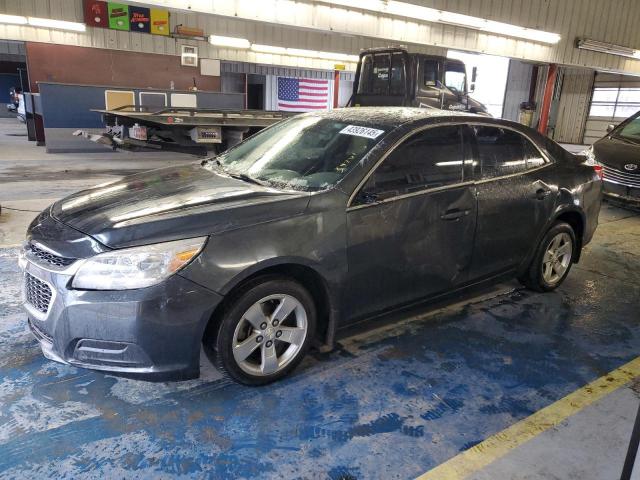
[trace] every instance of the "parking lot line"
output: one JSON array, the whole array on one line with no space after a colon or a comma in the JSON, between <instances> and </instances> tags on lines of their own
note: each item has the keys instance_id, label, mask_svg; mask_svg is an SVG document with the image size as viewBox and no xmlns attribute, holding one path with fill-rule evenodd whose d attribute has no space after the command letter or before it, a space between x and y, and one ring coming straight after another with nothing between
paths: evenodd
<instances>
[{"instance_id":1,"label":"parking lot line","mask_svg":"<svg viewBox=\"0 0 640 480\"><path fill-rule=\"evenodd\" d=\"M640 376L640 357L637 358L619 368L573 392L565 397L507 428L489 437L485 440L418 477L418 480L447 480L462 479L488 465L517 447L546 431L557 426L569 417Z\"/></svg>"}]
</instances>

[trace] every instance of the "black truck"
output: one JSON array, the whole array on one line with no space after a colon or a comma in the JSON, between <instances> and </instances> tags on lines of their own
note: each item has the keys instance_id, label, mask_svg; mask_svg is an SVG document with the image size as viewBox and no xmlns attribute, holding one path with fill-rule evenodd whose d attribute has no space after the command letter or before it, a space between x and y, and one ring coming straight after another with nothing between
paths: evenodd
<instances>
[{"instance_id":1,"label":"black truck","mask_svg":"<svg viewBox=\"0 0 640 480\"><path fill-rule=\"evenodd\" d=\"M465 64L460 60L418 53L409 53L406 48L396 47L392 48L372 49L361 52L355 76L353 93L349 103L350 106L404 106L466 111L479 114L489 115L485 106L470 97L469 93L474 91L476 71L474 66L470 85L468 84Z\"/></svg>"}]
</instances>

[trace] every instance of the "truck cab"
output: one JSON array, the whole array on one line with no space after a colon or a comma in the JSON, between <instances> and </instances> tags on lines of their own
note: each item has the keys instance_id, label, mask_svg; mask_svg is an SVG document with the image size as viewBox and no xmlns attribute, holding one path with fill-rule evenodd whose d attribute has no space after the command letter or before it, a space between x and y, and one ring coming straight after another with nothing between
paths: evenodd
<instances>
[{"instance_id":1,"label":"truck cab","mask_svg":"<svg viewBox=\"0 0 640 480\"><path fill-rule=\"evenodd\" d=\"M356 71L353 94L348 106L404 106L466 111L489 116L486 107L481 103L469 97L469 90L473 92L476 72L473 68L471 87L468 86L465 64L459 60L438 56L415 53L410 53L404 48L367 49L361 53Z\"/></svg>"}]
</instances>

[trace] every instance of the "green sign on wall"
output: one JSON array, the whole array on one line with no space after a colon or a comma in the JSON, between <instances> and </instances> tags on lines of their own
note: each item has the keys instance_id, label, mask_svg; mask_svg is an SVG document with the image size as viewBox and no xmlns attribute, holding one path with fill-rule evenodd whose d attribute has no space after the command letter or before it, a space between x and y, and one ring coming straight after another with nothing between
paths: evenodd
<instances>
[{"instance_id":1,"label":"green sign on wall","mask_svg":"<svg viewBox=\"0 0 640 480\"><path fill-rule=\"evenodd\" d=\"M129 31L130 27L129 20L129 9L128 5L108 2L109 29Z\"/></svg>"}]
</instances>

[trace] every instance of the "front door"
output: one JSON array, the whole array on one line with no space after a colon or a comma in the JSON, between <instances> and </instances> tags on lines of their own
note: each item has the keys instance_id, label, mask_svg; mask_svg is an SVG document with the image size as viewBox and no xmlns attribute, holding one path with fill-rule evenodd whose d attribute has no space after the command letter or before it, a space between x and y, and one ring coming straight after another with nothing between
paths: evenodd
<instances>
[{"instance_id":1,"label":"front door","mask_svg":"<svg viewBox=\"0 0 640 480\"><path fill-rule=\"evenodd\" d=\"M477 138L473 165L477 191L478 211L476 238L470 275L470 279L477 279L506 271L519 265L536 243L555 205L557 189L551 177L552 173L545 158L537 147L519 132L501 127L485 125L471 125L472 133Z\"/></svg>"},{"instance_id":2,"label":"front door","mask_svg":"<svg viewBox=\"0 0 640 480\"><path fill-rule=\"evenodd\" d=\"M457 126L444 126L425 129L408 137L383 160L356 193L347 212L349 278L344 294L344 307L350 319L445 291L464 282L471 259L476 213L476 202L473 184L464 180L464 161L471 156L462 140L462 128Z\"/></svg>"}]
</instances>

